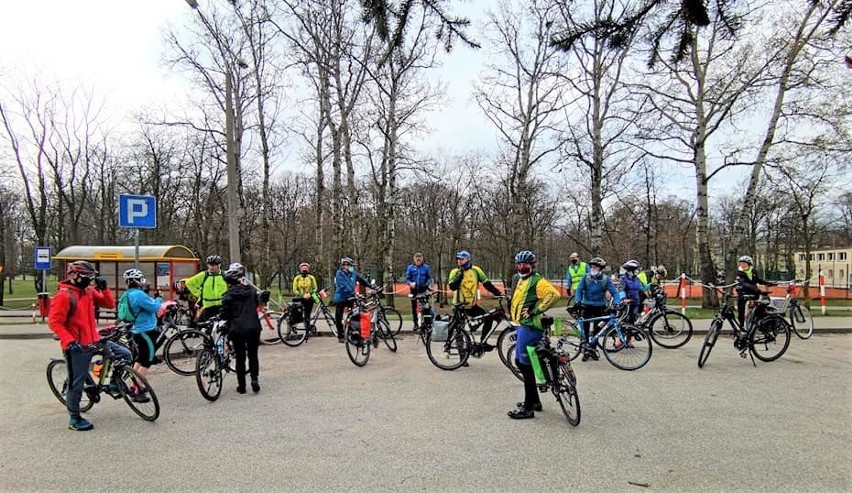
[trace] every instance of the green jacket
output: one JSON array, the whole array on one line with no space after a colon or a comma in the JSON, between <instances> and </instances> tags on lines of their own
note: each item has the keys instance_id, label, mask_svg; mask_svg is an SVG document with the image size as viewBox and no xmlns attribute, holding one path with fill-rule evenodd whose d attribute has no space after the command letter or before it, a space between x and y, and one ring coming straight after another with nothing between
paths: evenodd
<instances>
[{"instance_id":1,"label":"green jacket","mask_svg":"<svg viewBox=\"0 0 852 493\"><path fill-rule=\"evenodd\" d=\"M206 270L200 272L186 280L186 286L195 297L199 300L199 304L204 307L221 306L223 297L228 288L227 284L224 280L220 272L213 274Z\"/></svg>"}]
</instances>

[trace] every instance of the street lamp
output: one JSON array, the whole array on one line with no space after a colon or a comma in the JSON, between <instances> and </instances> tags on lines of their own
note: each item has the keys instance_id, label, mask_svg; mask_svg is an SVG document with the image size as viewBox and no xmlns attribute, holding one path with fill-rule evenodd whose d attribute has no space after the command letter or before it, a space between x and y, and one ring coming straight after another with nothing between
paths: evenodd
<instances>
[{"instance_id":1,"label":"street lamp","mask_svg":"<svg viewBox=\"0 0 852 493\"><path fill-rule=\"evenodd\" d=\"M230 262L241 262L240 241L240 225L241 213L238 194L239 182L239 172L237 167L236 156L234 126L233 91L231 64L228 60L228 54L222 53L225 64L225 118L227 189L229 252ZM199 9L197 0L185 0L190 7L197 12L200 18L209 31L215 36L215 32ZM238 57L236 61L239 68L244 68L248 65Z\"/></svg>"}]
</instances>

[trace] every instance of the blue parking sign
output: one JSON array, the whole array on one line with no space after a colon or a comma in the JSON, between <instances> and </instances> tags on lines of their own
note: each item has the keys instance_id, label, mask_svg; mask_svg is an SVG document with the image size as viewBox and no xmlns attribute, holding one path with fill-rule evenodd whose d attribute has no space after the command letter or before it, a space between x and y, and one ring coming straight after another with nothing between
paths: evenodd
<instances>
[{"instance_id":1,"label":"blue parking sign","mask_svg":"<svg viewBox=\"0 0 852 493\"><path fill-rule=\"evenodd\" d=\"M156 199L154 196L139 195L119 195L119 227L126 228L156 229L157 212Z\"/></svg>"}]
</instances>

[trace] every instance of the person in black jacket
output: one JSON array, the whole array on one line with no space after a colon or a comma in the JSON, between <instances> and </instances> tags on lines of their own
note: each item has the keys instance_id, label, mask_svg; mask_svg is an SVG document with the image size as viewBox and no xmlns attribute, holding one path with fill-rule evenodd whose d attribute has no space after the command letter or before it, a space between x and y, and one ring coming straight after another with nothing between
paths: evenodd
<instances>
[{"instance_id":1,"label":"person in black jacket","mask_svg":"<svg viewBox=\"0 0 852 493\"><path fill-rule=\"evenodd\" d=\"M227 324L228 335L234 348L236 359L236 371L238 383L237 392L241 394L246 394L246 355L249 363L248 372L251 378L251 387L254 393L260 392L260 388L258 380L259 371L258 350L260 339L261 326L257 313L259 302L256 290L246 283L244 265L234 262L223 274L223 278L228 285L228 289L222 299L221 317Z\"/></svg>"},{"instance_id":2,"label":"person in black jacket","mask_svg":"<svg viewBox=\"0 0 852 493\"><path fill-rule=\"evenodd\" d=\"M738 320L741 327L745 324L745 312L747 300L743 297L744 295L757 296L761 295L761 291L758 287L758 284L768 286L772 286L776 284L761 279L753 269L753 258L747 255L742 255L738 261L738 270L736 275L738 299L737 298L738 316Z\"/></svg>"}]
</instances>

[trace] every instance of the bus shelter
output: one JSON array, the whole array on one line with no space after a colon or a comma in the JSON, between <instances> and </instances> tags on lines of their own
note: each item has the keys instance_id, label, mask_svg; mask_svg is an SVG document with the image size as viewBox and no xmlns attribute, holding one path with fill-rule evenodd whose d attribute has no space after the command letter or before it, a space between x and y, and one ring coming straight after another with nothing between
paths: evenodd
<instances>
[{"instance_id":1,"label":"bus shelter","mask_svg":"<svg viewBox=\"0 0 852 493\"><path fill-rule=\"evenodd\" d=\"M152 290L159 289L165 297L171 288L174 281L192 276L199 271L199 259L188 247L181 245L139 245L139 267L150 284ZM110 287L114 290L117 299L124 291L126 285L122 277L125 270L134 268L135 246L77 246L64 247L53 259L62 262L63 272L67 272L67 263L79 260L85 260L93 263L100 274L106 278Z\"/></svg>"}]
</instances>

